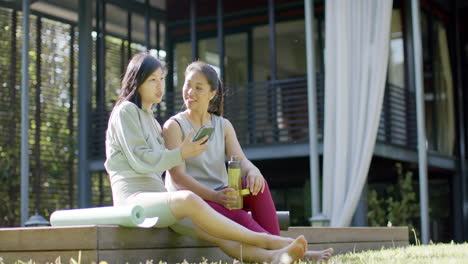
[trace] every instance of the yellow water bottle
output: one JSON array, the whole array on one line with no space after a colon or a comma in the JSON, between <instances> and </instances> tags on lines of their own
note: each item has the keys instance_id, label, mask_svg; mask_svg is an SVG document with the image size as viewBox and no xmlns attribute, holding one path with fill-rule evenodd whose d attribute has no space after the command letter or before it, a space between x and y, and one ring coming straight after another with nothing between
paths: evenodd
<instances>
[{"instance_id":1,"label":"yellow water bottle","mask_svg":"<svg viewBox=\"0 0 468 264\"><path fill-rule=\"evenodd\" d=\"M228 163L228 187L234 189L234 194L232 191L226 194L232 195L236 195L237 197L234 204L228 204L226 207L230 209L243 209L243 195L249 194L249 189L242 189L242 174L241 169L240 162L236 156L232 156Z\"/></svg>"}]
</instances>

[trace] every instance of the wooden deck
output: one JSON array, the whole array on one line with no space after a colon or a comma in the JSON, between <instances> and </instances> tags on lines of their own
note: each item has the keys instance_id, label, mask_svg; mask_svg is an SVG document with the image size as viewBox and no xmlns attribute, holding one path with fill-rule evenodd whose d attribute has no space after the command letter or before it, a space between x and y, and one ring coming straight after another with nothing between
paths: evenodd
<instances>
[{"instance_id":1,"label":"wooden deck","mask_svg":"<svg viewBox=\"0 0 468 264\"><path fill-rule=\"evenodd\" d=\"M59 256L62 263L69 263L71 257L77 261L80 254L81 264L99 263L104 260L110 264L141 263L151 260L156 264L161 260L170 263L180 263L185 259L190 263L200 263L205 258L212 262L221 260L232 263L232 259L227 256L217 247L210 243L177 234L169 229L151 229L129 228L113 226L81 226L77 227L48 227L26 228L0 228L0 256L4 263L13 263L17 260L27 261L31 259L37 263L55 263ZM281 231L283 236L295 237L302 233L309 242L309 249L322 249L333 247L336 253L359 251L370 249L379 249L383 247L399 247L408 245L408 231L407 227L379 228L356 227L352 228L328 228L292 227L285 231Z\"/></svg>"}]
</instances>

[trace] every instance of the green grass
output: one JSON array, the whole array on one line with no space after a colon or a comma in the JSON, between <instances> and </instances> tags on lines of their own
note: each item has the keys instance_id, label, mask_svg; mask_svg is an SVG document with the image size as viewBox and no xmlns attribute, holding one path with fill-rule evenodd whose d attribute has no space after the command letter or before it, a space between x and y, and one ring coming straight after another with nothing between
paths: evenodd
<instances>
[{"instance_id":1,"label":"green grass","mask_svg":"<svg viewBox=\"0 0 468 264\"><path fill-rule=\"evenodd\" d=\"M357 253L350 253L333 256L326 264L408 264L468 264L468 243L462 244L437 244L422 246L410 246L403 248L384 249L380 250L368 251ZM61 261L59 257L54 263L61 264L69 263L72 264L85 264L80 262L80 255L77 260L73 259L66 261ZM206 259L199 264L226 264L219 262L213 262ZM15 264L35 264L34 260L28 261L16 261ZM164 262L149 260L145 264L164 264ZM296 264L315 264L315 262L308 262L302 261ZM111 264L101 260L100 264ZM2 260L0 256L0 264L6 264ZM194 262L182 262L182 264L190 264ZM242 264L238 261L234 261L235 264Z\"/></svg>"},{"instance_id":2,"label":"green grass","mask_svg":"<svg viewBox=\"0 0 468 264\"><path fill-rule=\"evenodd\" d=\"M368 251L357 253L350 253L334 256L328 261L328 264L392 264L404 264L408 263L415 264L468 264L468 243L463 244L437 244L421 246L409 246L404 248L384 249L375 251Z\"/></svg>"}]
</instances>

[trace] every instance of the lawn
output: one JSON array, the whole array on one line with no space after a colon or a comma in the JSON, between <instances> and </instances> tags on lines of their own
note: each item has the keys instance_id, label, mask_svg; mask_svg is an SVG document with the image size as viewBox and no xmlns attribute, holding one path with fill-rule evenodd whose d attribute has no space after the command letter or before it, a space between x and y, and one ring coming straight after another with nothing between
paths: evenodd
<instances>
[{"instance_id":1,"label":"lawn","mask_svg":"<svg viewBox=\"0 0 468 264\"><path fill-rule=\"evenodd\" d=\"M339 264L343 263L350 264L404 264L408 263L415 264L462 264L468 264L468 243L462 244L437 244L421 246L409 246L404 248L384 249L377 251L368 251L357 253L349 253L332 257L327 264Z\"/></svg>"},{"instance_id":2,"label":"lawn","mask_svg":"<svg viewBox=\"0 0 468 264\"><path fill-rule=\"evenodd\" d=\"M398 248L359 252L360 253L350 253L333 256L326 264L414 264L468 264L468 243L463 244L437 244L421 246L410 246L403 248ZM82 264L79 255L78 260L72 259L65 261L56 260L55 264L63 264L67 263L74 264ZM213 262L205 259L199 264L227 264L229 263ZM145 264L167 264L161 261L147 260ZM35 264L34 260L28 261L18 261L14 264ZM316 264L312 261L310 262L302 261L297 264ZM100 264L112 264L101 260ZM0 256L0 264L8 264L3 262ZM242 264L238 261L234 261L233 264ZM192 264L193 262L186 262L180 264Z\"/></svg>"}]
</instances>

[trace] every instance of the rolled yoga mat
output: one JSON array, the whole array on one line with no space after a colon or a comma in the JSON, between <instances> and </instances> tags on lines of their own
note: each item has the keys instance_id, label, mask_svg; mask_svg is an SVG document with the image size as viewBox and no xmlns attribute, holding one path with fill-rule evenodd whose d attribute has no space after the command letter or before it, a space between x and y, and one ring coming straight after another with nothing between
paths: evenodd
<instances>
[{"instance_id":1,"label":"rolled yoga mat","mask_svg":"<svg viewBox=\"0 0 468 264\"><path fill-rule=\"evenodd\" d=\"M288 230L290 225L290 218L289 211L276 211L276 213L278 220L280 228L280 230ZM252 216L251 212L249 210L248 214L251 216Z\"/></svg>"},{"instance_id":2,"label":"rolled yoga mat","mask_svg":"<svg viewBox=\"0 0 468 264\"><path fill-rule=\"evenodd\" d=\"M50 222L52 226L66 226L89 225L116 225L130 227L140 227L149 228L154 226L158 222L158 217L148 218L145 217L144 210L140 205L133 205L129 206L121 206L116 207L112 206L108 207L101 207L65 210L54 211L50 217Z\"/></svg>"}]
</instances>

